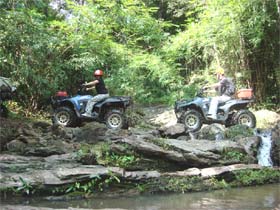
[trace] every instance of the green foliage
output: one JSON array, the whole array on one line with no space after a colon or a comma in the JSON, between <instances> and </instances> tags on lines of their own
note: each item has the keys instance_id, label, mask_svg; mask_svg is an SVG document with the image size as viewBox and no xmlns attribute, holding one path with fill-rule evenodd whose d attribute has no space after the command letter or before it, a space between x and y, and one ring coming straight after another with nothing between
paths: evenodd
<instances>
[{"instance_id":1,"label":"green foliage","mask_svg":"<svg viewBox=\"0 0 280 210\"><path fill-rule=\"evenodd\" d=\"M119 74L111 77L109 81L110 86L116 87L113 89L128 93L130 95L137 100L148 103L162 102L162 101L166 102L172 98L172 94L180 87L180 79L177 75L176 70L164 62L162 62L161 56L139 52L131 55L128 60L128 65L124 66L125 67L119 69ZM173 102L177 95L173 95ZM166 96L167 100L163 97Z\"/></svg>"},{"instance_id":2,"label":"green foliage","mask_svg":"<svg viewBox=\"0 0 280 210\"><path fill-rule=\"evenodd\" d=\"M20 193L28 195L33 194L35 191L35 189L33 189L32 185L25 180L21 177L19 177L19 180L21 184L20 186L14 188L14 190L16 193Z\"/></svg>"},{"instance_id":3,"label":"green foliage","mask_svg":"<svg viewBox=\"0 0 280 210\"><path fill-rule=\"evenodd\" d=\"M242 153L237 151L228 151L224 153L223 158L228 161L233 160L231 161L240 162L245 161L243 160L247 157Z\"/></svg>"},{"instance_id":4,"label":"green foliage","mask_svg":"<svg viewBox=\"0 0 280 210\"><path fill-rule=\"evenodd\" d=\"M230 187L230 184L225 181L224 179L220 180L216 179L218 178L212 177L211 177L209 181L209 182L213 189L226 189Z\"/></svg>"},{"instance_id":5,"label":"green foliage","mask_svg":"<svg viewBox=\"0 0 280 210\"><path fill-rule=\"evenodd\" d=\"M94 146L86 145L82 145L80 149L76 152L76 159L81 162L88 164L94 164L96 163L104 165L115 166L124 168L128 168L129 166L133 166L139 160L137 156L132 152L130 152L129 148L125 148L125 146L124 146L126 154L115 154L117 153L111 151L110 146L108 143L99 143L101 144L93 145Z\"/></svg>"},{"instance_id":6,"label":"green foliage","mask_svg":"<svg viewBox=\"0 0 280 210\"><path fill-rule=\"evenodd\" d=\"M0 63L1 75L11 77L19 83L17 100L19 104L33 112L45 107L50 96L54 94L57 90L64 89L72 94L76 93L79 84L85 80L91 80L93 69L102 68L105 72L105 76L111 95L132 95L136 101L144 103L172 103L179 98L193 96L196 89L206 81L214 82L213 70L221 66L225 68L228 75L235 79L238 87L245 87L249 84L254 87L258 101L264 101L268 99L275 104L280 101L279 88L280 78L279 73L279 13L275 0L231 0L227 1L213 0L202 1L194 0L184 1L180 0L164 1L129 0L115 1L106 0L88 1L84 5L71 0L63 5L64 9L71 11L71 17L65 18L61 13L50 6L50 1L36 0L27 1L9 0L0 2Z\"/></svg>"},{"instance_id":7,"label":"green foliage","mask_svg":"<svg viewBox=\"0 0 280 210\"><path fill-rule=\"evenodd\" d=\"M205 69L210 74L212 70L221 66L225 68L228 75L236 79L239 87L247 87L246 82L250 80L256 90L256 95L260 100L272 94L276 101L279 100L279 95L274 91L266 91L266 87L268 88L272 86L273 90L279 87L279 78L276 74L279 64L278 59L274 56L279 56L279 38L276 34L279 34L279 28L273 24L279 23L279 12L277 13L277 5L274 0L266 1L255 0L225 1L214 0L212 1L207 1L205 5L200 5L200 11L196 21L189 22L187 26L187 30L181 32L172 37L169 44L165 45L162 53L166 55L166 59L170 59L171 63L177 63L181 70L180 74L185 77L201 69ZM263 78L268 78L269 74L271 83L263 80ZM270 50L265 52L259 48L265 48ZM271 59L271 66L266 62ZM275 37L267 38L275 33ZM263 65L263 71L259 65L259 64ZM278 64L274 64L276 60ZM254 83L258 81L258 85Z\"/></svg>"},{"instance_id":8,"label":"green foliage","mask_svg":"<svg viewBox=\"0 0 280 210\"><path fill-rule=\"evenodd\" d=\"M133 154L122 154L122 155L114 153L115 152L109 151L105 151L107 152L103 152L102 157L101 156L98 160L102 162L104 164L113 166L117 166L123 168L128 168L129 166L133 166L138 160L138 158Z\"/></svg>"},{"instance_id":9,"label":"green foliage","mask_svg":"<svg viewBox=\"0 0 280 210\"><path fill-rule=\"evenodd\" d=\"M192 176L194 177L184 177L170 178L167 183L165 187L164 186L165 190L172 192L179 192L184 193L190 191L202 190L200 189L203 188L203 184L202 183L203 181L201 177L197 176Z\"/></svg>"},{"instance_id":10,"label":"green foliage","mask_svg":"<svg viewBox=\"0 0 280 210\"><path fill-rule=\"evenodd\" d=\"M120 167L125 168L129 166L134 164L136 162L137 158L135 156L131 155L122 155L122 156L114 154L113 152L111 155L107 156L108 161L109 161L115 165L115 166L119 166Z\"/></svg>"},{"instance_id":11,"label":"green foliage","mask_svg":"<svg viewBox=\"0 0 280 210\"><path fill-rule=\"evenodd\" d=\"M235 175L236 181L231 185L241 186L239 185L243 186L254 185L268 183L272 183L276 181L279 181L280 177L280 172L279 170L275 170L272 168L264 168L266 169L258 170L248 170L238 171L234 173Z\"/></svg>"},{"instance_id":12,"label":"green foliage","mask_svg":"<svg viewBox=\"0 0 280 210\"><path fill-rule=\"evenodd\" d=\"M147 190L145 185L143 184L137 184L136 186L137 190L141 193L145 192Z\"/></svg>"},{"instance_id":13,"label":"green foliage","mask_svg":"<svg viewBox=\"0 0 280 210\"><path fill-rule=\"evenodd\" d=\"M161 138L157 138L155 139L151 139L150 141L155 144L164 149L165 150L171 150L173 147L165 142L165 139Z\"/></svg>"},{"instance_id":14,"label":"green foliage","mask_svg":"<svg viewBox=\"0 0 280 210\"><path fill-rule=\"evenodd\" d=\"M120 179L112 172L109 171L108 176L103 178L102 179L99 175L95 176L97 175L92 176L90 181L84 182L76 182L67 186L63 187L57 187L51 192L54 194L64 194L78 193L78 192L86 194L91 194L95 192L100 192L107 188L111 185L115 183L120 183Z\"/></svg>"}]
</instances>

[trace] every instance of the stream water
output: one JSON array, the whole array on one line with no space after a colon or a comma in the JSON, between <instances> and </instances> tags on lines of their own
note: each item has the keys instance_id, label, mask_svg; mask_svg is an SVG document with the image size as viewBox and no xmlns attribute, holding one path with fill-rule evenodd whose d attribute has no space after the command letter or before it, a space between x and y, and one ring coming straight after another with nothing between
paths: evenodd
<instances>
[{"instance_id":1,"label":"stream water","mask_svg":"<svg viewBox=\"0 0 280 210\"><path fill-rule=\"evenodd\" d=\"M100 198L83 200L61 201L47 201L42 198L34 198L29 200L25 198L22 200L17 200L13 198L6 200L2 200L1 204L17 204L33 206L48 207L59 209L60 208L89 208L100 209L109 208L113 209L118 208L134 210L280 210L280 184L267 185L252 187L230 189L207 192L203 192L180 194L156 195L127 197L111 198Z\"/></svg>"},{"instance_id":2,"label":"stream water","mask_svg":"<svg viewBox=\"0 0 280 210\"><path fill-rule=\"evenodd\" d=\"M256 133L256 135L261 137L261 143L258 152L258 164L262 166L266 166L269 167L273 166L273 164L271 158L271 146L272 148L271 135L272 135L271 131L267 131L260 133Z\"/></svg>"}]
</instances>

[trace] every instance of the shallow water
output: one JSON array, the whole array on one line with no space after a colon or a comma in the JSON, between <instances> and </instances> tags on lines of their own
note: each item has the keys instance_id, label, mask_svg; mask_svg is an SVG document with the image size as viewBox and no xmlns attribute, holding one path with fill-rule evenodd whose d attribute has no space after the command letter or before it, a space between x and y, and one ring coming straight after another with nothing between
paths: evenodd
<instances>
[{"instance_id":1,"label":"shallow water","mask_svg":"<svg viewBox=\"0 0 280 210\"><path fill-rule=\"evenodd\" d=\"M47 201L41 198L32 199L16 200L13 199L0 201L3 204L18 204L34 206L57 208L67 208L71 207L76 208L93 208L97 209L102 208L119 208L135 210L238 210L280 210L280 184L272 184L270 185L259 186L253 187L239 188L207 192L189 193L184 194L158 195L141 196L129 197L111 198L65 201Z\"/></svg>"}]
</instances>

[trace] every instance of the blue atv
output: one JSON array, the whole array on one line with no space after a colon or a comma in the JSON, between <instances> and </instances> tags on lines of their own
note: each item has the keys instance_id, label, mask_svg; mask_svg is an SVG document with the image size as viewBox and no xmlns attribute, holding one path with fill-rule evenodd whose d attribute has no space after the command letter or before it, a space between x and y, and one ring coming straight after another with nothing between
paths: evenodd
<instances>
[{"instance_id":1,"label":"blue atv","mask_svg":"<svg viewBox=\"0 0 280 210\"><path fill-rule=\"evenodd\" d=\"M82 87L75 96L69 96L66 91L61 91L57 92L55 96L51 98L51 104L54 111L52 118L53 124L57 124L62 126L71 127L79 126L82 122L89 121L95 121L103 123L110 129L116 129L127 128L128 124L125 114L126 108L132 104L131 97L117 96L109 97L101 101L96 103L93 108L92 113L93 113L91 118L85 117L81 115L85 112L85 109L88 101L94 97L83 90L85 89Z\"/></svg>"},{"instance_id":2,"label":"blue atv","mask_svg":"<svg viewBox=\"0 0 280 210\"><path fill-rule=\"evenodd\" d=\"M192 99L188 100L182 100L175 102L175 106L174 109L178 122L184 124L188 132L194 132L200 130L203 124L208 124L217 123L225 125L227 127L234 125L241 124L253 128L256 126L256 117L252 112L248 110L248 105L254 101L252 93L249 97L234 98L224 103L220 103L218 106L217 115L217 119L213 119L207 118L211 98L207 97L204 97L204 93L205 89L201 88L198 92L196 97Z\"/></svg>"}]
</instances>

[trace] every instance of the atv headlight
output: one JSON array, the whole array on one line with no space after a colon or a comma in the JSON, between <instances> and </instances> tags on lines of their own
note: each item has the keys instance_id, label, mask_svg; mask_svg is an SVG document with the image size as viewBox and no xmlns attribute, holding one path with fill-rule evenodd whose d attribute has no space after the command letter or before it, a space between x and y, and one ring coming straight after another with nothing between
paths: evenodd
<instances>
[{"instance_id":1,"label":"atv headlight","mask_svg":"<svg viewBox=\"0 0 280 210\"><path fill-rule=\"evenodd\" d=\"M184 106L185 102L186 101L178 101L176 102L175 103L175 108L174 106L175 113L180 112L181 111L183 106Z\"/></svg>"},{"instance_id":2,"label":"atv headlight","mask_svg":"<svg viewBox=\"0 0 280 210\"><path fill-rule=\"evenodd\" d=\"M179 119L180 119L183 113L183 109L179 109L176 113L175 111L176 118Z\"/></svg>"},{"instance_id":3,"label":"atv headlight","mask_svg":"<svg viewBox=\"0 0 280 210\"><path fill-rule=\"evenodd\" d=\"M183 108L179 106L180 105L176 103L174 109L175 114L178 120L180 118L183 112Z\"/></svg>"},{"instance_id":4,"label":"atv headlight","mask_svg":"<svg viewBox=\"0 0 280 210\"><path fill-rule=\"evenodd\" d=\"M133 101L131 97L128 97L128 98L124 103L125 106L127 107L133 105Z\"/></svg>"}]
</instances>

